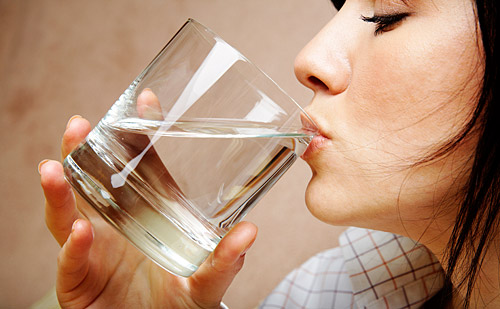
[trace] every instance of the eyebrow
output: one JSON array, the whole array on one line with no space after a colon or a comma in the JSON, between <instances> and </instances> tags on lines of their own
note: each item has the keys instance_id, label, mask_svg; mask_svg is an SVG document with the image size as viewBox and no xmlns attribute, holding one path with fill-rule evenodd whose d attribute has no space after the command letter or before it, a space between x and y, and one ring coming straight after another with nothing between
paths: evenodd
<instances>
[{"instance_id":1,"label":"eyebrow","mask_svg":"<svg viewBox=\"0 0 500 309\"><path fill-rule=\"evenodd\" d=\"M331 0L332 3L337 10L340 10L344 4L345 4L346 0ZM405 5L408 6L410 5L411 0L398 0L401 2Z\"/></svg>"}]
</instances>

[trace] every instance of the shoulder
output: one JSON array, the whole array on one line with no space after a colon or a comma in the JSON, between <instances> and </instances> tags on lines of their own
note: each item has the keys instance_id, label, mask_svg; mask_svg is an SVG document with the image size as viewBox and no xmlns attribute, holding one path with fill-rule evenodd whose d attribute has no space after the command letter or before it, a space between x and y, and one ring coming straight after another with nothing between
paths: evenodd
<instances>
[{"instance_id":1,"label":"shoulder","mask_svg":"<svg viewBox=\"0 0 500 309\"><path fill-rule=\"evenodd\" d=\"M312 257L299 267L290 273L272 292L261 304L261 308L351 308L353 294L349 279L349 275L345 267L345 262L341 248L334 248L322 252Z\"/></svg>"},{"instance_id":2,"label":"shoulder","mask_svg":"<svg viewBox=\"0 0 500 309\"><path fill-rule=\"evenodd\" d=\"M339 237L340 247L328 250L315 255L288 275L261 304L261 308L359 308L366 307L373 308L400 307L417 308L441 289L444 278L444 273L438 261L427 248L412 239L391 233L358 228L349 228Z\"/></svg>"}]
</instances>

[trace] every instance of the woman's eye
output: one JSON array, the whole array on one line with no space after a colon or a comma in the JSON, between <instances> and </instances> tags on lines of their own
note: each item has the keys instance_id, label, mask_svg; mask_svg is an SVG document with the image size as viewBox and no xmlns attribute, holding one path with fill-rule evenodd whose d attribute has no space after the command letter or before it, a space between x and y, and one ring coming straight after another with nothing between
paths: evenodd
<instances>
[{"instance_id":1,"label":"woman's eye","mask_svg":"<svg viewBox=\"0 0 500 309\"><path fill-rule=\"evenodd\" d=\"M375 35L379 35L380 34L391 30L407 17L411 14L407 13L398 13L400 14L377 15L372 16L374 17L369 17L361 16L361 19L366 22L374 23L376 24Z\"/></svg>"}]
</instances>

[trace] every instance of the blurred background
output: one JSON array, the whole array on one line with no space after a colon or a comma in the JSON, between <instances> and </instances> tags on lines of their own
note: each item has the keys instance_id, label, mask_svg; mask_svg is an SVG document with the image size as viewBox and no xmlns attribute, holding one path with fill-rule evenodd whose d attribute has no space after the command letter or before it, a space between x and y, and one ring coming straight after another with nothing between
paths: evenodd
<instances>
[{"instance_id":1,"label":"blurred background","mask_svg":"<svg viewBox=\"0 0 500 309\"><path fill-rule=\"evenodd\" d=\"M0 0L0 143L1 147L0 210L0 308L25 308L44 295L55 283L56 258L59 249L44 224L44 202L36 166L44 158L60 159L60 139L68 119L75 114L85 116L94 126L122 92L160 50L187 18L192 17L209 27L253 61L304 107L312 97L312 92L299 84L294 77L293 62L296 54L336 12L329 0L146 0L71 1L67 0ZM304 201L304 191L310 176L310 170L303 161L298 161L246 218L259 226L259 236L254 246L247 254L245 266L223 300L231 308L251 308L257 305L287 273L317 252L337 245L337 237L342 228L330 227L313 218L307 210Z\"/></svg>"}]
</instances>

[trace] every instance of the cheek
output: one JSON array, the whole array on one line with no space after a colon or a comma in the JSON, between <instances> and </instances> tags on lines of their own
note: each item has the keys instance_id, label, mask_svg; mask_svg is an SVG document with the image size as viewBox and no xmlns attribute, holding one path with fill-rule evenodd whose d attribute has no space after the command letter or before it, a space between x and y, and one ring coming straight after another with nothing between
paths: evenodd
<instances>
[{"instance_id":1,"label":"cheek","mask_svg":"<svg viewBox=\"0 0 500 309\"><path fill-rule=\"evenodd\" d=\"M368 140L377 140L379 149L393 153L397 156L409 159L413 156L417 157L451 138L469 119L476 100L476 92L480 85L481 74L478 50L472 35L468 42L464 42L463 33L451 36L447 33L441 37L431 38L422 34L421 38L416 35L409 41L397 37L391 38L392 45L381 40L365 48L368 52L357 60L358 74L353 76L349 101L354 103L347 108L357 127L361 128L362 134Z\"/></svg>"}]
</instances>

